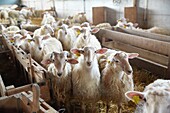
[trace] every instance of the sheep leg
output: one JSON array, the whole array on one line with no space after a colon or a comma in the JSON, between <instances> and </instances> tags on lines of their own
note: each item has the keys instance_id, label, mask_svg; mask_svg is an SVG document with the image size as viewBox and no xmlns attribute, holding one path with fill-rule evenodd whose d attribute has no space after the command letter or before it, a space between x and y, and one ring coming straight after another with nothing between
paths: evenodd
<instances>
[{"instance_id":1,"label":"sheep leg","mask_svg":"<svg viewBox=\"0 0 170 113\"><path fill-rule=\"evenodd\" d=\"M121 104L118 104L118 113L121 113L122 112L122 108L121 110L122 106Z\"/></svg>"},{"instance_id":2,"label":"sheep leg","mask_svg":"<svg viewBox=\"0 0 170 113\"><path fill-rule=\"evenodd\" d=\"M109 102L106 102L106 113L109 113L110 106Z\"/></svg>"},{"instance_id":3,"label":"sheep leg","mask_svg":"<svg viewBox=\"0 0 170 113\"><path fill-rule=\"evenodd\" d=\"M82 103L82 113L86 113L86 107L85 103Z\"/></svg>"},{"instance_id":4,"label":"sheep leg","mask_svg":"<svg viewBox=\"0 0 170 113\"><path fill-rule=\"evenodd\" d=\"M91 109L92 113L97 113L96 103L91 103Z\"/></svg>"}]
</instances>

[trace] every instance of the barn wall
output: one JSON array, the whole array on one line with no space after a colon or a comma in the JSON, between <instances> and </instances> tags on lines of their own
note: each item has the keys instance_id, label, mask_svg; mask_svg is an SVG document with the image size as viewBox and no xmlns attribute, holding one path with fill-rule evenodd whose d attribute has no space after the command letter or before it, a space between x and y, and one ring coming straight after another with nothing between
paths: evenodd
<instances>
[{"instance_id":1,"label":"barn wall","mask_svg":"<svg viewBox=\"0 0 170 113\"><path fill-rule=\"evenodd\" d=\"M0 0L0 5L7 5L12 4L16 4L20 2L20 0Z\"/></svg>"},{"instance_id":2,"label":"barn wall","mask_svg":"<svg viewBox=\"0 0 170 113\"><path fill-rule=\"evenodd\" d=\"M116 22L116 20L124 16L124 7L132 7L133 5L133 0L85 0L85 6L84 4L84 0L55 0L55 3L56 7L59 17L66 17L69 15L73 15L79 12L84 12L84 5L85 7L85 11L89 20L92 21L92 7L107 6L109 9L107 16L112 17L110 18L109 23L110 21L112 24ZM169 3L170 5L170 0L137 0L138 12L138 21L140 25L147 25L148 27L157 26L163 27L170 28L170 10ZM27 2L25 3L29 4L28 6L34 7L37 9L48 9L52 6L52 0L32 0L29 2L31 0L24 0L22 0ZM112 19L111 18L113 18L113 22L112 23ZM113 2L113 1L117 1L118 2ZM114 11L115 13L112 12ZM147 11L146 9L147 7Z\"/></svg>"}]
</instances>

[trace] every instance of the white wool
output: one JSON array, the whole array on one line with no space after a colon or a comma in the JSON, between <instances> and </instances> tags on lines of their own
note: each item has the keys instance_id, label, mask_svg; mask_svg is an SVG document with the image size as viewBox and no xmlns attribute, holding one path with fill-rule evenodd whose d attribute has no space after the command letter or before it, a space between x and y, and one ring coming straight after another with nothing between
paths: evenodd
<instances>
[{"instance_id":1,"label":"white wool","mask_svg":"<svg viewBox=\"0 0 170 113\"><path fill-rule=\"evenodd\" d=\"M84 27L83 26L83 30L85 30L85 32L81 33L80 34L77 38L73 45L73 48L82 48L86 46L90 47L94 47L96 49L94 50L101 49L101 45L99 41L98 40L95 35L92 35L89 29Z\"/></svg>"},{"instance_id":2,"label":"white wool","mask_svg":"<svg viewBox=\"0 0 170 113\"><path fill-rule=\"evenodd\" d=\"M49 13L45 13L43 16L43 21L42 19L41 25L49 24L53 24L51 23L56 22L54 17Z\"/></svg>"},{"instance_id":3,"label":"white wool","mask_svg":"<svg viewBox=\"0 0 170 113\"><path fill-rule=\"evenodd\" d=\"M112 27L110 24L111 23L101 23L95 26L96 28L105 29L110 29L111 31Z\"/></svg>"},{"instance_id":4,"label":"white wool","mask_svg":"<svg viewBox=\"0 0 170 113\"><path fill-rule=\"evenodd\" d=\"M88 68L85 66L86 64L84 61L83 55L82 54L79 58L79 63L75 65L72 72L73 82L73 94L76 98L77 97L83 101L89 101L94 102L99 99L99 88L100 74L97 60L96 55L93 61L92 62L92 67L90 68Z\"/></svg>"},{"instance_id":5,"label":"white wool","mask_svg":"<svg viewBox=\"0 0 170 113\"><path fill-rule=\"evenodd\" d=\"M155 33L159 34L166 35L170 36L170 30L165 28L157 27L155 26L151 28L146 30L146 32Z\"/></svg>"},{"instance_id":6,"label":"white wool","mask_svg":"<svg viewBox=\"0 0 170 113\"><path fill-rule=\"evenodd\" d=\"M69 28L65 27L64 29L59 29L58 32L57 40L58 38L61 42L63 46L63 49L69 51L70 51L70 50L73 46L74 43L77 38L75 37L77 37L77 33L75 32L74 28Z\"/></svg>"},{"instance_id":7,"label":"white wool","mask_svg":"<svg viewBox=\"0 0 170 113\"><path fill-rule=\"evenodd\" d=\"M40 27L40 28L35 30L34 33L33 38L36 36L47 35L48 34L53 35L54 31L52 27L50 26L52 25L46 24Z\"/></svg>"},{"instance_id":8,"label":"white wool","mask_svg":"<svg viewBox=\"0 0 170 113\"><path fill-rule=\"evenodd\" d=\"M170 101L170 80L167 80L160 79L156 80L152 83L145 87L144 91L142 92L136 91L128 92L125 94L131 101L134 95L135 97L136 95L141 97L139 105L136 110L135 113L169 113L170 109L169 105Z\"/></svg>"},{"instance_id":9,"label":"white wool","mask_svg":"<svg viewBox=\"0 0 170 113\"><path fill-rule=\"evenodd\" d=\"M4 9L5 10L1 10L0 14L2 19L6 19L5 20L9 18L8 10Z\"/></svg>"},{"instance_id":10,"label":"white wool","mask_svg":"<svg viewBox=\"0 0 170 113\"><path fill-rule=\"evenodd\" d=\"M32 44L31 49L32 47L31 52L32 57L36 60L36 61L40 63L45 55L53 52L54 51L60 52L63 51L62 45L60 41L54 38L49 38L45 40L41 40L40 38L40 45L38 45L35 43ZM39 47L43 48L40 50Z\"/></svg>"}]
</instances>

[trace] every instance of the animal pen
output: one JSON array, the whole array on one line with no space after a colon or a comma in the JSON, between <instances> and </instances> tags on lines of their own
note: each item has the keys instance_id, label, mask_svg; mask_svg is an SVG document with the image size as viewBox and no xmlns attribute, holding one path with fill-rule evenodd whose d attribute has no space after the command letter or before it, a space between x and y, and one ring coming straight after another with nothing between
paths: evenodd
<instances>
[{"instance_id":1,"label":"animal pen","mask_svg":"<svg viewBox=\"0 0 170 113\"><path fill-rule=\"evenodd\" d=\"M137 58L133 60L131 60L132 65L145 69L157 75L160 75L161 78L166 78L166 79L170 78L170 42L170 36L161 35L152 33L143 32L135 30L130 30L122 28L116 28L116 30L113 30L101 29L99 33L98 34L99 39L101 40L102 46L106 47L120 50L128 52L135 52L139 53L140 56Z\"/></svg>"},{"instance_id":2,"label":"animal pen","mask_svg":"<svg viewBox=\"0 0 170 113\"><path fill-rule=\"evenodd\" d=\"M23 73L22 73L25 79L29 85L21 86L15 89L14 86L7 87L3 85L3 81L0 77L1 89L1 96L4 96L0 101L0 105L6 103L8 104L2 105L2 107L5 111L9 104L14 103L10 108L15 110L19 112L23 111L27 113L34 112L43 112L56 113L57 111L45 102L52 103L57 100L54 99L54 93L52 87L52 81L53 75L49 74L45 68L44 68L33 59L32 59L30 54L28 54L20 48L15 47L11 42L6 34L3 34L1 37L7 51L5 52L9 53L14 63L21 69ZM159 75L163 78L170 78L170 64L169 51L170 47L169 40L169 36L158 35L150 33L145 33L138 31L127 30L122 28L118 28L114 30L101 29L97 35L97 36L101 43L103 47L111 48L120 50L128 52L136 52L141 55L137 58L131 61L132 65L141 68L143 68L155 74L155 75ZM40 89L36 84L36 83L40 85ZM41 91L41 96L40 94ZM19 101L19 106L18 104Z\"/></svg>"}]
</instances>

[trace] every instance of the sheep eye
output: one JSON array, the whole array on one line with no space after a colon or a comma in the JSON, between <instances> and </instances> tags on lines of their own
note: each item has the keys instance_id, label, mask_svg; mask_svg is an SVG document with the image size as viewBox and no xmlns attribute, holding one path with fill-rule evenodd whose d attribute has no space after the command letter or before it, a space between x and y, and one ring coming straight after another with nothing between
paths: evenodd
<instances>
[{"instance_id":1,"label":"sheep eye","mask_svg":"<svg viewBox=\"0 0 170 113\"><path fill-rule=\"evenodd\" d=\"M148 101L145 99L147 98L142 99L144 100L144 102Z\"/></svg>"},{"instance_id":2,"label":"sheep eye","mask_svg":"<svg viewBox=\"0 0 170 113\"><path fill-rule=\"evenodd\" d=\"M117 63L119 63L119 61L117 60L114 61Z\"/></svg>"},{"instance_id":3,"label":"sheep eye","mask_svg":"<svg viewBox=\"0 0 170 113\"><path fill-rule=\"evenodd\" d=\"M82 50L81 53L84 53L84 50Z\"/></svg>"}]
</instances>

